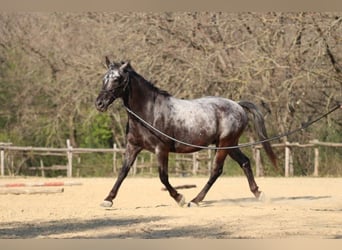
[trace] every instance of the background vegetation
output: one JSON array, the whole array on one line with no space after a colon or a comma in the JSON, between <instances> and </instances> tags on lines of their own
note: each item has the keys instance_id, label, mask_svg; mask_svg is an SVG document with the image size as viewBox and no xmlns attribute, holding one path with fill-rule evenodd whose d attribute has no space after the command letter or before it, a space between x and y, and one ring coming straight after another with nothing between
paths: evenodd
<instances>
[{"instance_id":1,"label":"background vegetation","mask_svg":"<svg viewBox=\"0 0 342 250\"><path fill-rule=\"evenodd\" d=\"M104 56L108 55L115 61L130 60L136 71L159 87L180 98L194 98L206 95L222 96L236 100L249 100L259 105L264 113L270 136L299 127L301 123L307 121L328 110L342 98L342 13L196 13L92 13L0 13L0 141L5 142L9 141L17 145L65 147L65 140L70 139L73 147L112 147L114 142L120 147L125 146L124 135L126 116L121 102L117 101L107 113L101 114L94 107L94 101L101 87L102 77L106 70L104 66ZM309 129L286 139L297 142L307 142L311 139L334 142L342 142L342 112L336 112ZM327 148L324 158L326 174L341 173L341 150ZM312 153L304 152L294 158L297 174L305 175L312 164ZM93 158L92 162L94 169L102 163ZM23 160L22 166L32 163ZM246 136L242 139L248 141L250 137Z\"/></svg>"}]
</instances>

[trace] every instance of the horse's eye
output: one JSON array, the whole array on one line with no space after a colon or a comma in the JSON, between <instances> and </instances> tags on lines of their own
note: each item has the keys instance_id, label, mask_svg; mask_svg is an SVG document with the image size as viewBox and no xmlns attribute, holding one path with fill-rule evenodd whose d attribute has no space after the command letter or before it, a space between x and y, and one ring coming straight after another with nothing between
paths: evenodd
<instances>
[{"instance_id":1,"label":"horse's eye","mask_svg":"<svg viewBox=\"0 0 342 250\"><path fill-rule=\"evenodd\" d=\"M112 90L114 88L115 82L115 80L114 82L111 78L104 86L104 88L108 91Z\"/></svg>"}]
</instances>

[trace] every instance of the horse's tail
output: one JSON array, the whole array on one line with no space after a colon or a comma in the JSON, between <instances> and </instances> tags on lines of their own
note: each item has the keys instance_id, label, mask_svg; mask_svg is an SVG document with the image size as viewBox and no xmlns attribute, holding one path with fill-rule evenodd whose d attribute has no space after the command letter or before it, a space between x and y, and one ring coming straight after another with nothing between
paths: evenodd
<instances>
[{"instance_id":1,"label":"horse's tail","mask_svg":"<svg viewBox=\"0 0 342 250\"><path fill-rule=\"evenodd\" d=\"M264 140L268 138L264 120L263 116L255 104L252 103L247 101L241 101L237 103L244 108L244 109L253 114L254 120L254 126L260 140ZM264 150L265 148L266 153L270 159L277 171L279 171L279 169L277 163L277 159L275 154L273 151L271 146L269 142L264 142L262 143Z\"/></svg>"}]
</instances>

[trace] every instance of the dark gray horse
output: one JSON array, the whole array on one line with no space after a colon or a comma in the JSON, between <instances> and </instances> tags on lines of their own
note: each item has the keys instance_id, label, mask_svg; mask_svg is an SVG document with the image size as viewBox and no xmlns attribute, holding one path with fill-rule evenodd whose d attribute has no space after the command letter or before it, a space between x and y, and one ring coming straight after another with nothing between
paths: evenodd
<instances>
[{"instance_id":1,"label":"dark gray horse","mask_svg":"<svg viewBox=\"0 0 342 250\"><path fill-rule=\"evenodd\" d=\"M129 63L111 63L106 56L108 71L104 76L102 89L96 100L96 108L103 113L115 99L122 98L125 107L131 110L149 124L166 134L187 143L202 146L213 144L218 147L237 146L239 138L248 124L247 110L253 114L255 127L260 139L267 138L263 117L254 104L247 102L235 102L228 99L217 97L207 97L191 100L177 99L165 91L159 89L135 72ZM160 180L178 204L182 206L186 203L183 195L178 193L169 183L168 172L168 157L170 152L179 153L191 153L201 149L177 142L156 132L147 126L128 111L128 121L126 135L126 148L125 157L122 168L112 189L101 205L107 207L111 207L116 196L120 186L127 175L139 152L144 149L155 153L157 158ZM249 159L237 148L216 150L214 165L207 183L200 192L188 205L197 204L202 201L209 190L216 180L221 174L227 154L238 162L247 177L250 189L256 198L260 198L261 194L255 181ZM274 165L276 166L276 158L268 142L264 142L263 146Z\"/></svg>"}]
</instances>

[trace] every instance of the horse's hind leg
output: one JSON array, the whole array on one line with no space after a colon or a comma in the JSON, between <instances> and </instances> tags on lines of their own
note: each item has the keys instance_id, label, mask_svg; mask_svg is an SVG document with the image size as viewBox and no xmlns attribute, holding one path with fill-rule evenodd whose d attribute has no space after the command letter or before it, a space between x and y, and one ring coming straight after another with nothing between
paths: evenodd
<instances>
[{"instance_id":1,"label":"horse's hind leg","mask_svg":"<svg viewBox=\"0 0 342 250\"><path fill-rule=\"evenodd\" d=\"M253 173L250 165L250 161L248 157L242 153L240 149L233 149L229 151L229 156L230 154L231 158L238 162L240 166L243 170L248 180L249 186L251 191L255 196L256 198L260 198L261 193L258 189L258 187L255 181Z\"/></svg>"},{"instance_id":2,"label":"horse's hind leg","mask_svg":"<svg viewBox=\"0 0 342 250\"><path fill-rule=\"evenodd\" d=\"M189 206L191 206L191 203L193 203L197 204L202 201L205 197L207 193L219 176L222 174L224 162L228 153L227 150L218 150L215 156L214 163L214 167L211 172L210 175L208 182L206 184L197 196L193 199L191 201L188 205Z\"/></svg>"},{"instance_id":3,"label":"horse's hind leg","mask_svg":"<svg viewBox=\"0 0 342 250\"><path fill-rule=\"evenodd\" d=\"M181 206L184 206L185 202L185 199L183 195L178 193L171 185L169 182L168 171L168 152L164 151L156 150L156 154L158 163L159 176L161 181L169 192L170 196L174 198L177 203Z\"/></svg>"},{"instance_id":4,"label":"horse's hind leg","mask_svg":"<svg viewBox=\"0 0 342 250\"><path fill-rule=\"evenodd\" d=\"M132 145L128 143L126 147L125 158L122 167L115 183L109 194L101 204L101 206L106 207L111 207L113 203L113 199L115 198L120 187L123 181L126 177L138 154L142 149L141 147L137 147Z\"/></svg>"}]
</instances>

